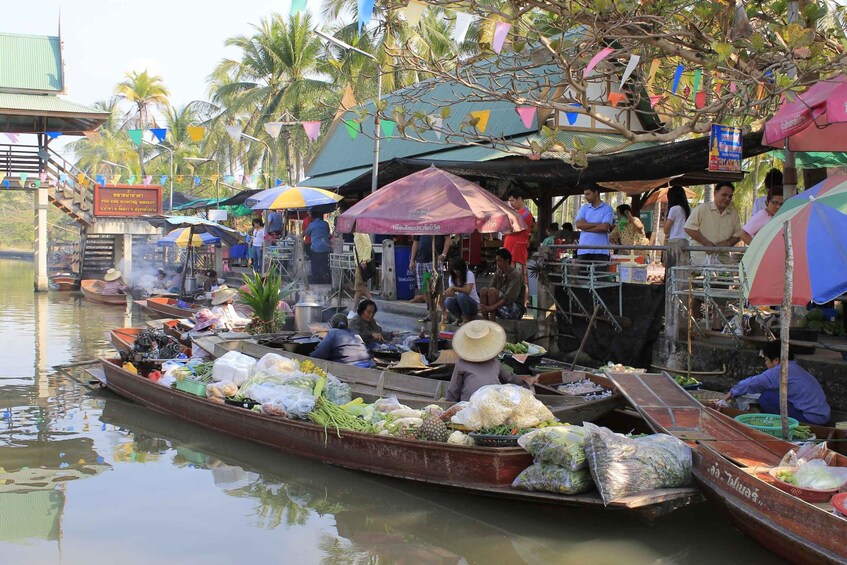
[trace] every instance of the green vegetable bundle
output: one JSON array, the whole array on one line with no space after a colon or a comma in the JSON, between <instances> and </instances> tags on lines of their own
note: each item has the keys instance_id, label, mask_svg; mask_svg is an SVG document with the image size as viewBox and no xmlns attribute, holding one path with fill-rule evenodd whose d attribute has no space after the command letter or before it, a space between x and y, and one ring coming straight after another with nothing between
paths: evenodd
<instances>
[{"instance_id":1,"label":"green vegetable bundle","mask_svg":"<svg viewBox=\"0 0 847 565\"><path fill-rule=\"evenodd\" d=\"M340 438L340 430L343 429L365 432L373 432L373 426L362 419L353 415L341 406L333 403L321 395L317 399L314 410L309 413L309 418L314 422L325 427L325 432L330 427L335 428L337 434Z\"/></svg>"}]
</instances>

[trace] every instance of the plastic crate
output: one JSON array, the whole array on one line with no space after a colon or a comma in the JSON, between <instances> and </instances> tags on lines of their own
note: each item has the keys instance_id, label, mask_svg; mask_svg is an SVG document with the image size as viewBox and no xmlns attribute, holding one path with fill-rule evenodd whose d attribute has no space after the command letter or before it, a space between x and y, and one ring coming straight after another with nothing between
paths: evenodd
<instances>
[{"instance_id":1,"label":"plastic crate","mask_svg":"<svg viewBox=\"0 0 847 565\"><path fill-rule=\"evenodd\" d=\"M175 382L175 389L204 398L207 396L206 389L206 384L201 382L195 381L188 379Z\"/></svg>"},{"instance_id":2,"label":"plastic crate","mask_svg":"<svg viewBox=\"0 0 847 565\"><path fill-rule=\"evenodd\" d=\"M735 420L774 437L782 438L782 433L781 416L779 415L760 413L754 413L750 414L741 414L735 417ZM789 429L789 442L792 438L795 430L798 427L799 423L795 418L788 417Z\"/></svg>"}]
</instances>

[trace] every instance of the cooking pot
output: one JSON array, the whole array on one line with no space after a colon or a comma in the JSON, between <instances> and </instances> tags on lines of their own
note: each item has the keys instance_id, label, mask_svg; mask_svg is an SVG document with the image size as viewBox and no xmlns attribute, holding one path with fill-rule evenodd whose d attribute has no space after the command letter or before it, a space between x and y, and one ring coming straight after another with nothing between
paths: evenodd
<instances>
[{"instance_id":1,"label":"cooking pot","mask_svg":"<svg viewBox=\"0 0 847 565\"><path fill-rule=\"evenodd\" d=\"M318 323L322 322L322 310L319 304L312 302L301 302L294 305L295 331L303 333L310 333L309 324Z\"/></svg>"}]
</instances>

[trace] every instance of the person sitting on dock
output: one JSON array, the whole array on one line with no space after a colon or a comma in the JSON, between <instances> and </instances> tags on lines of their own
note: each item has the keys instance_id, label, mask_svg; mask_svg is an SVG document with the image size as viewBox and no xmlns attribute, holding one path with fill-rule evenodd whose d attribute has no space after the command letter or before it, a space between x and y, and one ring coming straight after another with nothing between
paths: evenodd
<instances>
[{"instance_id":1,"label":"person sitting on dock","mask_svg":"<svg viewBox=\"0 0 847 565\"><path fill-rule=\"evenodd\" d=\"M122 277L122 273L118 270L110 267L104 276L104 281L100 286L100 293L104 295L114 295L125 294L126 285Z\"/></svg>"},{"instance_id":2,"label":"person sitting on dock","mask_svg":"<svg viewBox=\"0 0 847 565\"><path fill-rule=\"evenodd\" d=\"M238 314L233 305L233 300L238 294L237 290L228 288L224 285L213 292L211 303L213 307L212 312L218 319L217 327L224 328L229 331L243 328L249 324L251 320Z\"/></svg>"},{"instance_id":3,"label":"person sitting on dock","mask_svg":"<svg viewBox=\"0 0 847 565\"><path fill-rule=\"evenodd\" d=\"M459 325L473 320L478 312L480 299L476 286L475 276L467 267L466 262L459 257L451 261L448 282L449 286L444 290L444 308L456 317Z\"/></svg>"},{"instance_id":4,"label":"person sitting on dock","mask_svg":"<svg viewBox=\"0 0 847 565\"><path fill-rule=\"evenodd\" d=\"M392 341L396 332L384 331L374 318L378 309L374 301L369 299L364 299L357 306L357 316L353 317L349 324L350 330L361 337L365 343Z\"/></svg>"},{"instance_id":5,"label":"person sitting on dock","mask_svg":"<svg viewBox=\"0 0 847 565\"><path fill-rule=\"evenodd\" d=\"M316 349L311 353L310 357L368 368L373 367L374 363L361 336L348 329L348 320L346 315L342 313L337 313L329 320L332 328L322 340Z\"/></svg>"},{"instance_id":6,"label":"person sitting on dock","mask_svg":"<svg viewBox=\"0 0 847 565\"><path fill-rule=\"evenodd\" d=\"M831 411L824 392L818 381L808 372L793 361L794 355L789 351L788 384L788 415L802 422L820 425L826 425L830 419ZM768 369L762 373L742 380L729 391L724 398L726 400L746 394L760 393L759 404L763 413L779 414L780 349L781 345L779 341L770 341L763 346L761 354Z\"/></svg>"},{"instance_id":7,"label":"person sitting on dock","mask_svg":"<svg viewBox=\"0 0 847 565\"><path fill-rule=\"evenodd\" d=\"M524 286L522 277L512 265L512 256L506 248L499 248L495 254L495 259L497 270L493 277L489 288L483 290L480 294L480 303L479 312L484 319L495 320L497 316L512 320L522 318L526 310L523 305L524 299L523 294Z\"/></svg>"},{"instance_id":8,"label":"person sitting on dock","mask_svg":"<svg viewBox=\"0 0 847 565\"><path fill-rule=\"evenodd\" d=\"M467 401L473 393L483 386L499 384L514 384L529 388L537 381L537 377L514 375L504 368L497 357L506 343L506 335L504 329L494 322L483 320L474 320L461 326L454 335L452 343L453 349L458 357L445 398L449 402Z\"/></svg>"}]
</instances>

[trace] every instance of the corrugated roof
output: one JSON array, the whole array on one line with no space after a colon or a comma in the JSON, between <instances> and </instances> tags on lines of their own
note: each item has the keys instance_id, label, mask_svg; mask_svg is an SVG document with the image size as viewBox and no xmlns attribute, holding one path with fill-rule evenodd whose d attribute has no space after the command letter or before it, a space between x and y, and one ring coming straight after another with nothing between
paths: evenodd
<instances>
[{"instance_id":1,"label":"corrugated roof","mask_svg":"<svg viewBox=\"0 0 847 565\"><path fill-rule=\"evenodd\" d=\"M98 114L108 116L108 114L101 111L84 106L53 95L19 94L6 93L0 92L0 110L8 110L70 114L94 115Z\"/></svg>"},{"instance_id":2,"label":"corrugated roof","mask_svg":"<svg viewBox=\"0 0 847 565\"><path fill-rule=\"evenodd\" d=\"M0 33L0 90L5 89L62 92L64 89L64 81L61 52L61 43L59 37Z\"/></svg>"}]
</instances>

